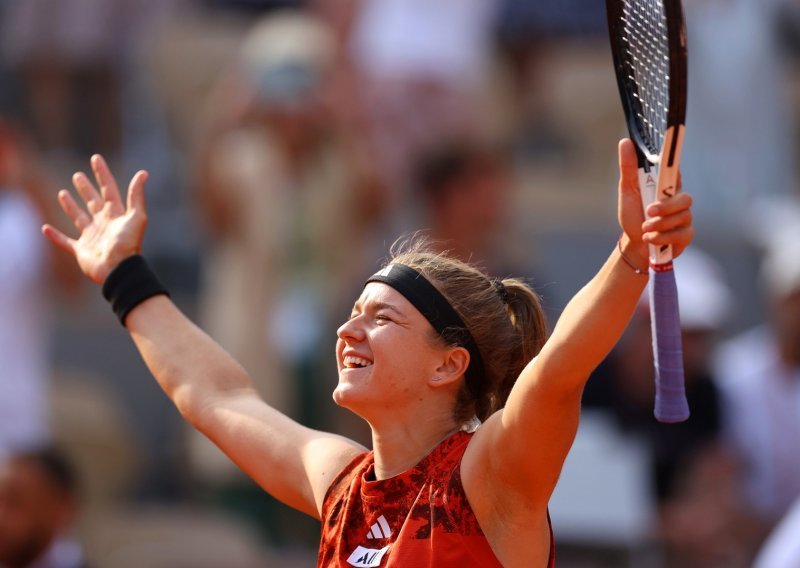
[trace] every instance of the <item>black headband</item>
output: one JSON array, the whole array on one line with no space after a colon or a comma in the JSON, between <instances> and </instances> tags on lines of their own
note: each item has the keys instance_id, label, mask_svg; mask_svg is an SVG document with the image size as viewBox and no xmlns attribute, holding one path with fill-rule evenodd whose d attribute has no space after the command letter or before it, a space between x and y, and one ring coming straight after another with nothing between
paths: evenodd
<instances>
[{"instance_id":1,"label":"black headband","mask_svg":"<svg viewBox=\"0 0 800 568\"><path fill-rule=\"evenodd\" d=\"M369 278L365 282L379 282L389 285L405 297L430 323L437 332L447 340L453 339L451 334L456 333L459 340L471 355L471 362L465 373L466 384L474 396L478 396L480 383L484 373L484 368L478 347L471 333L461 318L445 297L420 273L410 267L400 264L390 264Z\"/></svg>"}]
</instances>

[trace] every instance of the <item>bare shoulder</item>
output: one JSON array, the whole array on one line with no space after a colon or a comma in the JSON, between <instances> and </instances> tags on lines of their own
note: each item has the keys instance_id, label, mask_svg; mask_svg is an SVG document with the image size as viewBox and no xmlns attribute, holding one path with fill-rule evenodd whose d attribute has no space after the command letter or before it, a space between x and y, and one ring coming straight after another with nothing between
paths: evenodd
<instances>
[{"instance_id":1,"label":"bare shoulder","mask_svg":"<svg viewBox=\"0 0 800 568\"><path fill-rule=\"evenodd\" d=\"M303 449L303 459L311 480L317 514L321 515L324 500L329 488L340 472L358 456L368 451L364 446L348 438L335 434L311 430Z\"/></svg>"},{"instance_id":2,"label":"bare shoulder","mask_svg":"<svg viewBox=\"0 0 800 568\"><path fill-rule=\"evenodd\" d=\"M504 566L546 566L550 551L550 530L547 514L547 503L539 503L507 480L516 476L506 476L498 466L504 462L495 455L498 450L494 433L497 428L493 423L501 419L502 409L486 421L473 435L462 459L461 474L464 491L480 526L495 554Z\"/></svg>"}]
</instances>

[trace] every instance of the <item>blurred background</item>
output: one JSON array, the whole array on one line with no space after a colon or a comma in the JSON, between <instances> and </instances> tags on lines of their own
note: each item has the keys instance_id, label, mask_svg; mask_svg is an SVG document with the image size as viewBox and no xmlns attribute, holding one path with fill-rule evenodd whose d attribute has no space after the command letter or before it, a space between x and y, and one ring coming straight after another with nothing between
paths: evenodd
<instances>
[{"instance_id":1,"label":"blurred background","mask_svg":"<svg viewBox=\"0 0 800 568\"><path fill-rule=\"evenodd\" d=\"M95 151L104 154L123 187L138 168L149 170L146 253L179 306L247 367L267 401L305 424L369 441L365 425L334 406L330 394L335 384L334 331L396 237L423 229L461 257L479 262L493 276L524 275L543 297L552 325L567 301L598 269L616 242L616 144L625 133L606 33L603 2L578 0L0 0L0 400L0 565L13 566L25 542L39 542L54 566L78 566L80 557L97 568L314 566L319 525L270 499L185 424L157 386L94 285L83 280L67 255L51 249L38 232L42 221L69 228L54 198ZM676 567L800 566L800 556L780 565L797 538L800 491L800 222L797 153L800 96L800 5L791 0L684 0L689 44L689 102L683 164L684 187L695 196L696 246L677 262L691 419L678 427L658 425L652 417L652 368L646 298L625 336L586 389L584 420L551 505L561 567L647 566Z\"/></svg>"}]
</instances>

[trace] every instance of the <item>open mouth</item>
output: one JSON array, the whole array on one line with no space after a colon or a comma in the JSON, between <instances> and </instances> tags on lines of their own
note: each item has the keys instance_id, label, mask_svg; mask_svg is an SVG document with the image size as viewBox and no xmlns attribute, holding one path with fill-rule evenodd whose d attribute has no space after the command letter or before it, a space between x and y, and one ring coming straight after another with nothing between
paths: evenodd
<instances>
[{"instance_id":1,"label":"open mouth","mask_svg":"<svg viewBox=\"0 0 800 568\"><path fill-rule=\"evenodd\" d=\"M351 369L362 368L367 367L372 365L372 362L368 360L358 356L348 355L343 358L343 363L345 368Z\"/></svg>"}]
</instances>

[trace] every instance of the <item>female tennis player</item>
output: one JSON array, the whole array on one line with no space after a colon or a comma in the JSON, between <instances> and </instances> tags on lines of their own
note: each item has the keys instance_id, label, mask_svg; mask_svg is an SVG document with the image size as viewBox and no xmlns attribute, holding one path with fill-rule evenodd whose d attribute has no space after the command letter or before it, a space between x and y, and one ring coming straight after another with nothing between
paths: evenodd
<instances>
[{"instance_id":1,"label":"female tennis player","mask_svg":"<svg viewBox=\"0 0 800 568\"><path fill-rule=\"evenodd\" d=\"M554 549L547 506L577 429L582 389L590 373L619 339L647 282L647 243L671 244L678 255L692 239L691 197L683 193L649 206L650 220L645 221L638 189L636 156L630 140L620 142L619 220L623 234L599 272L568 304L548 341L537 295L518 279L492 280L473 267L429 251L417 240L397 252L387 266L368 280L347 321L338 329L336 346L339 380L333 394L335 401L365 419L372 429L372 450L333 434L308 429L268 406L258 395L245 371L177 309L139 254L146 223L144 185L148 175L142 170L131 179L125 204L105 162L97 155L91 160L96 186L82 173L72 179L85 207L80 207L69 191L58 192L59 201L81 235L75 240L47 224L42 231L55 245L74 255L83 273L98 284L132 337L153 375L184 417L277 499L322 521L319 567L495 566L522 567L553 565Z\"/></svg>"}]
</instances>

